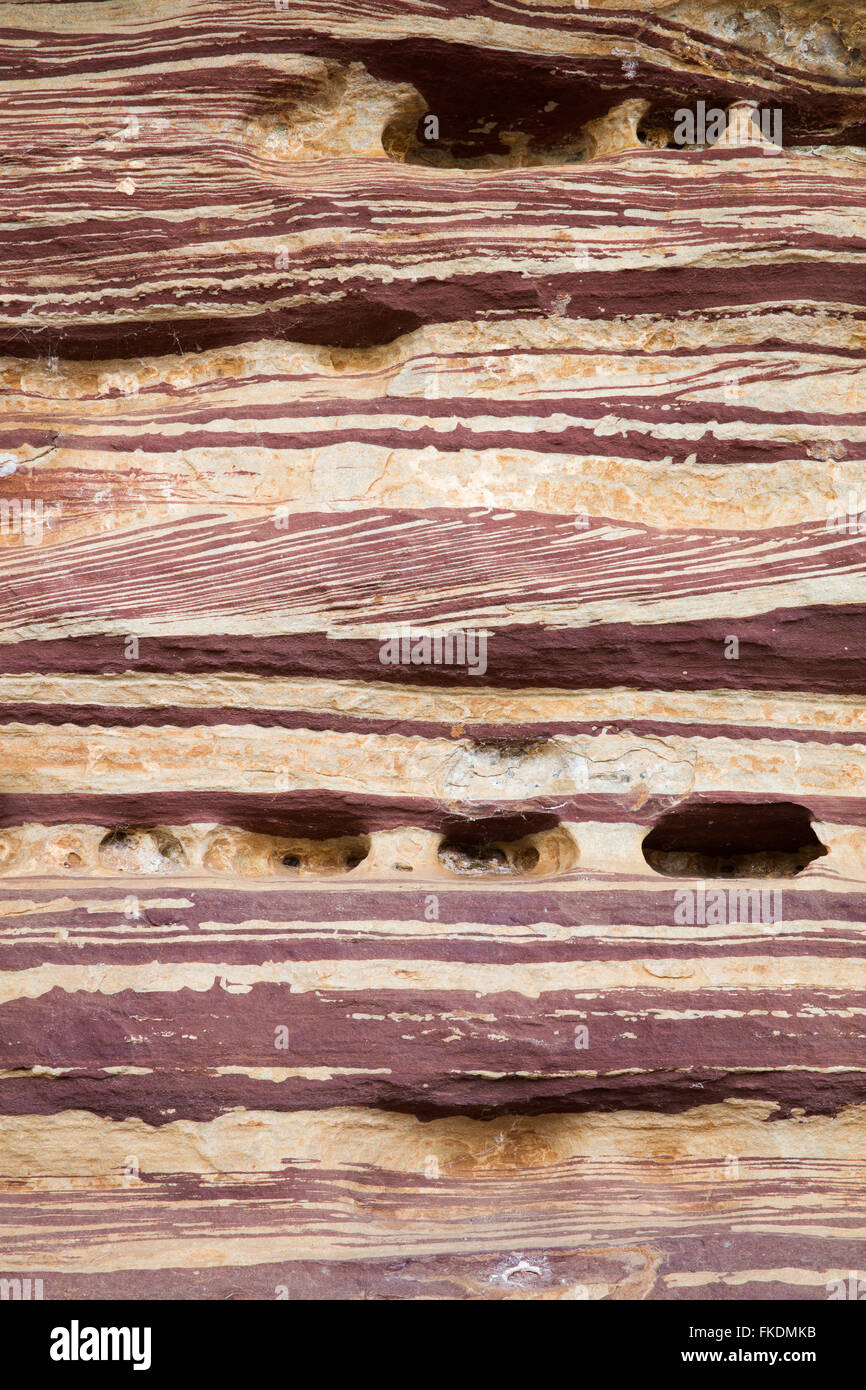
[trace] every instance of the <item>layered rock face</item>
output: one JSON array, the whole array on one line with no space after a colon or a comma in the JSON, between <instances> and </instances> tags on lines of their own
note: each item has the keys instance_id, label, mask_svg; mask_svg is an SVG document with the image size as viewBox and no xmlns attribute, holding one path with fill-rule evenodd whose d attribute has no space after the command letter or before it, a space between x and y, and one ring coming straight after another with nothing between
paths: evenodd
<instances>
[{"instance_id":1,"label":"layered rock face","mask_svg":"<svg viewBox=\"0 0 866 1390\"><path fill-rule=\"evenodd\" d=\"M0 1276L42 1279L46 1298L820 1299L861 1265L866 1108L866 372L866 24L860 4L811 0L528 4L148 3L6 5L0 57L4 263L0 307Z\"/></svg>"}]
</instances>

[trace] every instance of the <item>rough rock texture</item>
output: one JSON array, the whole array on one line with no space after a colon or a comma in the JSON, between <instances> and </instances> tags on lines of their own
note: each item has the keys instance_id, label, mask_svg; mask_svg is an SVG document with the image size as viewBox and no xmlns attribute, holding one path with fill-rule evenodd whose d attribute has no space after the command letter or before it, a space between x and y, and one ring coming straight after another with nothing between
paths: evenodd
<instances>
[{"instance_id":1,"label":"rough rock texture","mask_svg":"<svg viewBox=\"0 0 866 1390\"><path fill-rule=\"evenodd\" d=\"M0 27L0 354L0 1275L43 1278L46 1298L819 1298L862 1263L866 1113L866 17L846 0L511 3L118 2L3 6ZM407 626L426 635L485 630L485 666L382 661L382 640ZM676 113L700 102L729 111L721 136L675 144ZM781 111L781 151L752 117Z\"/></svg>"}]
</instances>

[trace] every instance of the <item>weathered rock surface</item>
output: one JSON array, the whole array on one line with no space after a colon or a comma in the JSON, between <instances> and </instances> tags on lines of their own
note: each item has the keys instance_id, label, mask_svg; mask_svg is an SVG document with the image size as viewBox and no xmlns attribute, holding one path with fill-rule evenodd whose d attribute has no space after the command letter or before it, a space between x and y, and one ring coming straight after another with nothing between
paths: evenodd
<instances>
[{"instance_id":1,"label":"weathered rock surface","mask_svg":"<svg viewBox=\"0 0 866 1390\"><path fill-rule=\"evenodd\" d=\"M816 1298L861 1265L866 1075L866 291L866 26L860 5L802 0L567 5L120 3L4 6L0 54L4 269L0 296L0 1273L43 1278L48 1298ZM703 103L729 111L722 134L677 145L677 112ZM435 659L433 642L457 633L485 634L473 661ZM755 125L754 112L781 113L781 150Z\"/></svg>"}]
</instances>

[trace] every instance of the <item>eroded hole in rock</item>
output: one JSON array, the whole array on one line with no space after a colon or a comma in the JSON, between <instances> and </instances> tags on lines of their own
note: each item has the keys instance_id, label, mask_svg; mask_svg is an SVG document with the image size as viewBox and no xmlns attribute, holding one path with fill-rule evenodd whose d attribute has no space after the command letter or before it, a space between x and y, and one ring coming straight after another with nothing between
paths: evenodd
<instances>
[{"instance_id":1,"label":"eroded hole in rock","mask_svg":"<svg viewBox=\"0 0 866 1390\"><path fill-rule=\"evenodd\" d=\"M513 167L521 163L567 163L579 158L587 126L632 99L644 102L648 110L638 129L646 148L663 148L671 143L677 115L684 110L724 108L744 97L783 111L786 147L824 143L863 144L863 104L843 85L832 94L826 89L820 102L780 81L773 91L706 67L698 76L692 68L647 65L617 46L610 54L597 53L592 59L559 57L553 62L546 56L488 50L480 64L476 48L426 39L382 45L352 44L342 48L343 61L360 60L376 79L407 84L420 95L425 109L408 134L403 123L382 138L389 155L407 162L458 168ZM829 22L821 43L839 46L831 61L847 81L864 71L864 55L856 46L840 44ZM815 35L808 38L809 64L816 60ZM754 13L752 31L763 28L763 14ZM431 129L429 116L438 121Z\"/></svg>"},{"instance_id":2,"label":"eroded hole in rock","mask_svg":"<svg viewBox=\"0 0 866 1390\"><path fill-rule=\"evenodd\" d=\"M497 170L578 164L628 148L664 148L670 141L672 129L667 123L649 119L650 103L629 93L579 93L573 84L564 90L555 82L542 90L537 108L531 105L504 110L447 108L441 116L442 103L434 95L432 107L418 118L404 113L390 121L383 132L382 145L390 158L404 163L442 169Z\"/></svg>"},{"instance_id":3,"label":"eroded hole in rock","mask_svg":"<svg viewBox=\"0 0 866 1390\"><path fill-rule=\"evenodd\" d=\"M368 856L370 849L370 838L366 836L349 835L321 841L307 840L278 841L271 858L273 872L292 876L303 875L333 875L353 872Z\"/></svg>"},{"instance_id":4,"label":"eroded hole in rock","mask_svg":"<svg viewBox=\"0 0 866 1390\"><path fill-rule=\"evenodd\" d=\"M502 847L495 845L482 845L470 848L446 841L439 848L438 855L440 863L452 873L490 876L498 874L514 874L518 871Z\"/></svg>"},{"instance_id":5,"label":"eroded hole in rock","mask_svg":"<svg viewBox=\"0 0 866 1390\"><path fill-rule=\"evenodd\" d=\"M186 856L180 841L168 831L162 828L125 827L112 829L101 840L98 853L100 862L103 866L122 873L139 874L166 873L179 870L186 865Z\"/></svg>"},{"instance_id":6,"label":"eroded hole in rock","mask_svg":"<svg viewBox=\"0 0 866 1390\"><path fill-rule=\"evenodd\" d=\"M795 803L740 804L736 803L713 803L679 808L662 817L643 841L643 854L648 864L658 873L673 877L745 878L794 877L812 861L828 852L815 833L808 809Z\"/></svg>"},{"instance_id":7,"label":"eroded hole in rock","mask_svg":"<svg viewBox=\"0 0 866 1390\"><path fill-rule=\"evenodd\" d=\"M41 847L42 853L38 855L43 861L47 872L59 871L65 874L78 875L93 868L98 852L97 848L93 845L91 836L79 829L64 829L58 832L51 833ZM32 866L33 861L22 844L20 849L24 850L22 868L29 861Z\"/></svg>"},{"instance_id":8,"label":"eroded hole in rock","mask_svg":"<svg viewBox=\"0 0 866 1390\"><path fill-rule=\"evenodd\" d=\"M444 169L489 170L577 164L626 148L665 148L670 142L674 128L670 119L653 112L660 93L625 80L599 83L541 59L521 57L519 75L515 73L514 56L488 52L481 72L475 51L449 44L447 51L427 42L423 57L403 48L400 73L420 95L422 110L408 102L390 118L382 133L382 145L390 158L409 164ZM379 73L394 76L394 69L378 55L367 59Z\"/></svg>"},{"instance_id":9,"label":"eroded hole in rock","mask_svg":"<svg viewBox=\"0 0 866 1390\"><path fill-rule=\"evenodd\" d=\"M209 831L203 838L201 849L202 865L207 871L247 878L279 877L292 878L302 876L348 874L365 861L370 851L370 837L364 834L352 833L324 838L314 838L296 834L282 835L261 833L237 827L219 826Z\"/></svg>"},{"instance_id":10,"label":"eroded hole in rock","mask_svg":"<svg viewBox=\"0 0 866 1390\"><path fill-rule=\"evenodd\" d=\"M641 91L622 71L614 82L599 83L544 60L522 59L516 74L513 56L488 52L481 70L476 50L427 41L420 51L404 44L370 50L345 48L326 58L307 58L288 79L284 97L268 99L246 124L246 144L270 176L285 166L325 159L375 159L386 155L397 162L447 169L491 170L577 163L601 153L596 129L617 112L628 112L627 147L666 145L658 123L643 121L657 94ZM608 135L602 134L601 147L609 145ZM637 121L643 122L638 140Z\"/></svg>"},{"instance_id":11,"label":"eroded hole in rock","mask_svg":"<svg viewBox=\"0 0 866 1390\"><path fill-rule=\"evenodd\" d=\"M517 816L453 822L446 830L437 852L438 861L443 868L455 875L480 877L549 875L571 868L577 859L577 848L572 838L553 816L538 813Z\"/></svg>"}]
</instances>

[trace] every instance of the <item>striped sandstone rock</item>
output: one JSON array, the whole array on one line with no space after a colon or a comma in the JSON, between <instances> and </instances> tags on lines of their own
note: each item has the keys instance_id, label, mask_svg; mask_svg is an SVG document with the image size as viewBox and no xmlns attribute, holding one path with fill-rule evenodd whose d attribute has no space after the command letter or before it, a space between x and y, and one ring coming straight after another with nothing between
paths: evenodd
<instances>
[{"instance_id":1,"label":"striped sandstone rock","mask_svg":"<svg viewBox=\"0 0 866 1390\"><path fill-rule=\"evenodd\" d=\"M47 1298L819 1299L862 1263L866 1010L866 296L866 27L857 4L783 0L762 12L735 3L455 4L118 4L5 5L0 33L4 272L0 300L0 1276L43 1279ZM676 144L677 111L700 103L729 111L721 139ZM476 660L447 664L430 653L471 632ZM751 121L754 112L782 112L781 151Z\"/></svg>"}]
</instances>

